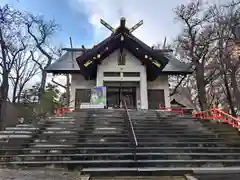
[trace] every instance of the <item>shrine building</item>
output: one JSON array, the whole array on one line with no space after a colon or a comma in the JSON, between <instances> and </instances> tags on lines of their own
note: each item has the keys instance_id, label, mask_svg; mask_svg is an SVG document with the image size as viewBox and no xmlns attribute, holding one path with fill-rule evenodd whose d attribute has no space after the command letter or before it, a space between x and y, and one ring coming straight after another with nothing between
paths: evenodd
<instances>
[{"instance_id":1,"label":"shrine building","mask_svg":"<svg viewBox=\"0 0 240 180\"><path fill-rule=\"evenodd\" d=\"M111 35L95 46L89 49L83 48L65 48L66 52L61 58L50 65L46 69L47 73L60 74L64 74L71 73L70 107L74 107L79 108L82 103L90 103L91 95L91 89L95 87L106 87L106 107L111 108L122 108L122 99L125 98L128 108L145 109L157 109L160 105L166 107L170 107L169 84L169 75L183 75L192 73L191 66L178 60L178 59L174 57L172 51L155 49L149 46L133 35L132 32L144 23L141 21L130 29L125 26L125 18L121 18L119 27L115 29L101 19L101 23L111 31L112 31Z\"/></svg>"}]
</instances>

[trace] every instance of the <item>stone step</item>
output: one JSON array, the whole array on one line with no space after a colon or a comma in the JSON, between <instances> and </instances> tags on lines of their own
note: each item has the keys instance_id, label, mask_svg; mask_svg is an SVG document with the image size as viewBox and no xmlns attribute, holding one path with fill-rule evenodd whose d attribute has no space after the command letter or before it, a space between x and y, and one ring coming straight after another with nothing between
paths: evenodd
<instances>
[{"instance_id":1,"label":"stone step","mask_svg":"<svg viewBox=\"0 0 240 180\"><path fill-rule=\"evenodd\" d=\"M227 180L225 179L234 180L239 180L240 178L240 173L226 173L224 174L220 172L219 173L207 174L194 174L194 178L195 176L197 180Z\"/></svg>"},{"instance_id":2,"label":"stone step","mask_svg":"<svg viewBox=\"0 0 240 180\"><path fill-rule=\"evenodd\" d=\"M27 154L32 152L33 153L44 153L56 150L56 154L59 151L63 151L66 153L86 152L91 153L131 153L135 152L134 148L126 146L114 147L96 147L92 146L86 147L77 147L69 145L68 146L58 145L51 145L47 146L42 146L23 148L1 148L0 150L0 154L7 152L8 154L25 153ZM141 146L136 148L136 152L141 153L240 153L240 148L234 147L202 147L173 147L167 146L165 147L149 146L141 147Z\"/></svg>"},{"instance_id":3,"label":"stone step","mask_svg":"<svg viewBox=\"0 0 240 180\"><path fill-rule=\"evenodd\" d=\"M34 142L47 141L49 142L62 140L69 141L83 141L89 139L101 140L104 139L104 141L108 141L108 140L112 141L129 140L129 138L127 135L121 136L110 137L106 136L86 136L80 135L82 136L73 136L69 137L65 136L58 136L44 137L42 136L38 138L33 140ZM225 139L216 138L212 137L200 137L182 136L163 136L160 135L156 136L140 136L142 137L137 136L137 141L142 141L140 142L149 141L163 141L164 139L173 138L176 140L197 141L202 141L206 140L207 142L212 141L224 141ZM235 141L237 140L233 140L231 141Z\"/></svg>"},{"instance_id":4,"label":"stone step","mask_svg":"<svg viewBox=\"0 0 240 180\"><path fill-rule=\"evenodd\" d=\"M191 164L191 168L206 167L233 167L240 166L240 160L238 159L205 159L195 160L197 159L191 160L168 159L166 160L139 160L135 161L131 159L119 160L115 159L117 160L42 160L14 161L4 161L0 162L0 164L4 165L28 165L29 167L32 165L36 166L37 165L44 165L57 164L55 165L62 164L60 165L74 164L82 166L86 167L84 168L91 167L96 168L103 167L101 168L118 167L124 167L135 166L138 168L155 167L153 166L160 168L168 168L172 167L179 168L186 168L190 166Z\"/></svg>"},{"instance_id":5,"label":"stone step","mask_svg":"<svg viewBox=\"0 0 240 180\"><path fill-rule=\"evenodd\" d=\"M140 153L133 154L135 153L127 153L121 152L119 153L82 153L78 154L74 153L67 154L60 153L62 154L54 153L50 154L46 154L42 153L43 154L38 153L22 154L16 156L19 157L64 157L100 157L104 156L109 157L113 156L118 157L123 156L127 156L132 157L130 156L136 155L138 158L139 159L149 156L153 158L158 158L163 159L168 158L172 159L171 156L173 157L177 157L180 159L185 159L185 157L200 158L200 157L211 158L213 157L221 159L225 158L228 159L235 159L240 157L240 153L190 153L192 152L186 153L180 153L182 152L176 153L154 153L150 152ZM5 155L5 157L7 156L11 156L9 155Z\"/></svg>"},{"instance_id":6,"label":"stone step","mask_svg":"<svg viewBox=\"0 0 240 180\"><path fill-rule=\"evenodd\" d=\"M96 177L91 177L91 180L186 180L184 176L110 176L112 177L107 176L103 176L99 177L100 176L94 176Z\"/></svg>"}]
</instances>

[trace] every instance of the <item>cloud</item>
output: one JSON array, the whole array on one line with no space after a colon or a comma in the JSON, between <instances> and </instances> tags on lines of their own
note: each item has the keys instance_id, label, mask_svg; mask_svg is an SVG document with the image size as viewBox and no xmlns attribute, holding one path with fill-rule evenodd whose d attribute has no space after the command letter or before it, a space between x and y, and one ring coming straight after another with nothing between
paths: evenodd
<instances>
[{"instance_id":1,"label":"cloud","mask_svg":"<svg viewBox=\"0 0 240 180\"><path fill-rule=\"evenodd\" d=\"M93 25L94 29L94 39L95 43L100 42L105 37L111 33L108 30L100 24L100 18L104 19L107 22L114 27L118 27L117 26L121 17L126 17L127 21L126 23L129 28L141 20L145 21L144 22L143 26L136 30L133 34L145 42L150 46L157 43L162 42L165 36L170 40L174 38L180 31L180 27L174 23L174 14L173 9L179 4L189 2L186 0L170 0L166 1L158 0L123 0L119 1L113 0L70 0L71 4L74 4L74 8L83 13L87 15L89 23Z\"/></svg>"}]
</instances>

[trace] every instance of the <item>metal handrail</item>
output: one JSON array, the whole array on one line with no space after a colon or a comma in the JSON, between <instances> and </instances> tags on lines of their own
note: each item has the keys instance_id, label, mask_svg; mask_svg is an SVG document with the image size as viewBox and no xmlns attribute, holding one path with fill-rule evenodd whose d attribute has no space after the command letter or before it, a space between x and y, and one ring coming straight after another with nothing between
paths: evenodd
<instances>
[{"instance_id":1,"label":"metal handrail","mask_svg":"<svg viewBox=\"0 0 240 180\"><path fill-rule=\"evenodd\" d=\"M136 136L133 126L133 125L128 109L127 104L125 100L124 101L123 99L125 108L127 115L129 124L130 124L131 131L135 144L135 146L138 146L138 142Z\"/></svg>"}]
</instances>

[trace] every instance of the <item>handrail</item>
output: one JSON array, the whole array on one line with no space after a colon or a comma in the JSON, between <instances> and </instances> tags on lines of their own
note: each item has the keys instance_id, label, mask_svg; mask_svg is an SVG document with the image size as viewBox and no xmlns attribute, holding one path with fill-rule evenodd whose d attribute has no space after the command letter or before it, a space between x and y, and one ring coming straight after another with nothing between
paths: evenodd
<instances>
[{"instance_id":1,"label":"handrail","mask_svg":"<svg viewBox=\"0 0 240 180\"><path fill-rule=\"evenodd\" d=\"M135 144L135 146L138 146L138 142L136 136L133 126L133 125L128 109L127 104L125 100L122 101L124 101L124 105L127 115L128 119L128 123L130 124L131 131Z\"/></svg>"},{"instance_id":2,"label":"handrail","mask_svg":"<svg viewBox=\"0 0 240 180\"><path fill-rule=\"evenodd\" d=\"M228 124L233 126L235 128L240 129L240 119L236 118L229 114L228 114L225 112L221 110L216 108L213 108L211 109L199 112L195 112L192 114L194 118L198 118L202 120L211 119L218 121L222 121L228 123Z\"/></svg>"}]
</instances>

